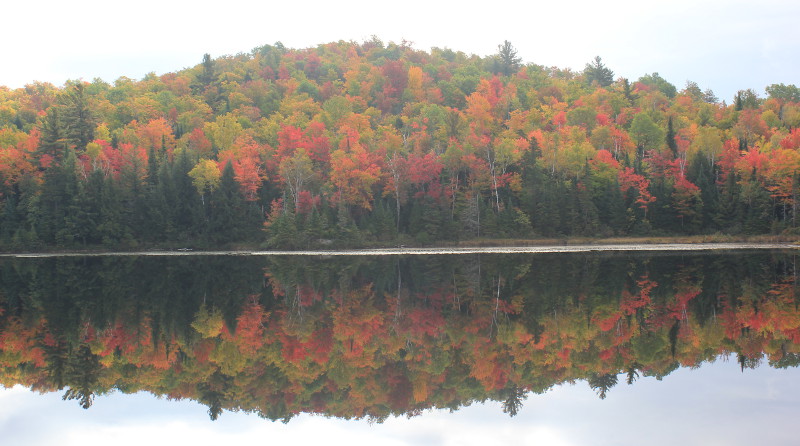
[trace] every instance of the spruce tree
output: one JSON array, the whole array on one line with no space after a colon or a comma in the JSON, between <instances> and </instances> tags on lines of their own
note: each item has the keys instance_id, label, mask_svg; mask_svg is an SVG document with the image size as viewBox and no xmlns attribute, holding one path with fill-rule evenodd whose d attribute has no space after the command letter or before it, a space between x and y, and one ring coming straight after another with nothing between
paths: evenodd
<instances>
[{"instance_id":1,"label":"spruce tree","mask_svg":"<svg viewBox=\"0 0 800 446\"><path fill-rule=\"evenodd\" d=\"M67 145L65 133L60 116L61 114L59 106L51 106L47 111L41 123L41 137L39 147L37 151L39 156L46 155L52 160L58 161L62 158Z\"/></svg>"},{"instance_id":2,"label":"spruce tree","mask_svg":"<svg viewBox=\"0 0 800 446\"><path fill-rule=\"evenodd\" d=\"M678 148L675 139L676 134L675 133L673 121L673 117L670 115L668 119L667 125L667 129L665 139L666 137L666 143L672 153L673 158L676 158L678 155Z\"/></svg>"},{"instance_id":3,"label":"spruce tree","mask_svg":"<svg viewBox=\"0 0 800 446\"><path fill-rule=\"evenodd\" d=\"M230 161L225 166L221 175L219 187L211 194L210 203L210 215L208 227L209 240L225 243L242 240L246 232L247 218L244 198L239 190L239 186L235 179L234 169Z\"/></svg>"},{"instance_id":4,"label":"spruce tree","mask_svg":"<svg viewBox=\"0 0 800 446\"><path fill-rule=\"evenodd\" d=\"M88 99L83 82L74 82L68 88L61 99L62 114L60 119L62 119L66 137L70 145L74 147L76 151L81 152L85 151L87 144L93 140L96 126L94 115L90 109Z\"/></svg>"},{"instance_id":5,"label":"spruce tree","mask_svg":"<svg viewBox=\"0 0 800 446\"><path fill-rule=\"evenodd\" d=\"M45 173L45 179L39 199L39 217L36 230L44 242L61 246L71 246L75 239L74 226L76 221L78 190L78 180L76 170L77 159L73 150L68 150L61 163L52 165Z\"/></svg>"},{"instance_id":6,"label":"spruce tree","mask_svg":"<svg viewBox=\"0 0 800 446\"><path fill-rule=\"evenodd\" d=\"M496 60L498 65L496 71L505 76L509 76L516 73L519 69L521 64L521 58L517 57L517 51L510 42L506 40L503 44L498 45L498 53L495 60Z\"/></svg>"},{"instance_id":7,"label":"spruce tree","mask_svg":"<svg viewBox=\"0 0 800 446\"><path fill-rule=\"evenodd\" d=\"M587 84L591 85L596 82L601 87L608 87L614 82L614 73L602 63L600 56L596 56L591 63L587 63L584 70L584 74Z\"/></svg>"}]
</instances>

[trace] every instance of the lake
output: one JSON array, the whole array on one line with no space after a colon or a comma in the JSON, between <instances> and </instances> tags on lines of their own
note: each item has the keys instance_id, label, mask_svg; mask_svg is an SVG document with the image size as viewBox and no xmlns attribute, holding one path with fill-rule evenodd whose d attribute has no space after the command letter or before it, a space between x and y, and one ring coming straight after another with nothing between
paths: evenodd
<instances>
[{"instance_id":1,"label":"lake","mask_svg":"<svg viewBox=\"0 0 800 446\"><path fill-rule=\"evenodd\" d=\"M789 427L800 411L800 312L794 249L735 249L696 251L664 247L650 251L550 249L546 252L488 252L350 255L206 255L95 255L0 257L0 364L4 389L0 391L0 430L4 444L82 444L184 441L210 445L233 440L349 444L492 444L500 442L563 444L665 444L677 441L690 444L792 443Z\"/></svg>"}]
</instances>

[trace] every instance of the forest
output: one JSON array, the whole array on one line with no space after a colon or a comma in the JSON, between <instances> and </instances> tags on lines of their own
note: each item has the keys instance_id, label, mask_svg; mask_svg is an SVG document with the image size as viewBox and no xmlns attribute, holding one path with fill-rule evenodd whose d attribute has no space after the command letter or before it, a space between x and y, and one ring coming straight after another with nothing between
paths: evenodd
<instances>
[{"instance_id":1,"label":"forest","mask_svg":"<svg viewBox=\"0 0 800 446\"><path fill-rule=\"evenodd\" d=\"M41 249L258 246L288 249L449 242L479 239L699 235L797 234L796 217L800 152L800 90L794 85L772 84L763 93L743 88L728 103L691 81L680 89L655 72L633 79L617 78L598 56L579 71L522 63L512 43L502 42L494 55L481 57L445 48L421 52L406 42L386 43L374 38L360 43L339 41L296 50L277 43L256 48L250 52L214 58L206 54L197 66L137 80L121 77L111 84L100 79L69 81L60 87L38 81L17 89L0 87L0 250L13 251Z\"/></svg>"},{"instance_id":2,"label":"forest","mask_svg":"<svg viewBox=\"0 0 800 446\"><path fill-rule=\"evenodd\" d=\"M557 385L580 382L604 399L618 387L648 377L665 378L676 369L727 360L745 373L765 362L778 369L800 365L800 316L795 253L726 253L722 255L650 254L601 255L593 254L414 256L324 258L203 256L188 258L143 256L0 259L0 386L22 385L38 392L61 392L64 398L89 409L97 397L114 392L129 394L144 392L171 399L191 399L206 405L212 420L227 411L243 411L274 420L288 420L302 413L380 421L392 416L411 416L431 408L455 409L485 400L501 401L504 412L514 416L531 393L543 393Z\"/></svg>"}]
</instances>

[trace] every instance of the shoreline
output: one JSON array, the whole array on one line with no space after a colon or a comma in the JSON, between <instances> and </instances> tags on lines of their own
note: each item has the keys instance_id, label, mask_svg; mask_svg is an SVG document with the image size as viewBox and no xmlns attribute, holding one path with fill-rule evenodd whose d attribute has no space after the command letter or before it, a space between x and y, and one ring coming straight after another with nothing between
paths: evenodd
<instances>
[{"instance_id":1,"label":"shoreline","mask_svg":"<svg viewBox=\"0 0 800 446\"><path fill-rule=\"evenodd\" d=\"M627 242L610 242L570 243L566 241L561 244L550 243L482 246L405 247L315 250L274 250L252 249L208 250L178 249L174 250L94 251L68 251L0 253L0 258L27 258L80 257L171 256L373 256L396 255L427 255L496 254L610 252L647 252L660 251L665 252L743 250L793 250L800 249L800 244L794 241L769 242L765 241L713 242L650 242L632 240Z\"/></svg>"}]
</instances>

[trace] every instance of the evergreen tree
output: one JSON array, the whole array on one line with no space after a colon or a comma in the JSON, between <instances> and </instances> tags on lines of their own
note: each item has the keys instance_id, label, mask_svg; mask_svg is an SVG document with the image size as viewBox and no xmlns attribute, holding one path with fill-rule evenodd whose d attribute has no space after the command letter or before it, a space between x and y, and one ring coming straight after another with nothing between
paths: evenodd
<instances>
[{"instance_id":1,"label":"evergreen tree","mask_svg":"<svg viewBox=\"0 0 800 446\"><path fill-rule=\"evenodd\" d=\"M158 174L159 168L158 157L154 147L151 147L148 153L148 173L147 180L150 185L155 185L158 181Z\"/></svg>"},{"instance_id":2,"label":"evergreen tree","mask_svg":"<svg viewBox=\"0 0 800 446\"><path fill-rule=\"evenodd\" d=\"M191 177L187 174L194 168L194 163L187 150L183 150L173 164L171 178L174 189L173 214L177 240L182 242L195 241L197 236L205 232L206 220L203 204L197 190L193 184Z\"/></svg>"},{"instance_id":3,"label":"evergreen tree","mask_svg":"<svg viewBox=\"0 0 800 446\"><path fill-rule=\"evenodd\" d=\"M314 247L319 241L328 237L328 222L327 213L312 207L311 213L307 220L306 229L306 238L309 243L309 247Z\"/></svg>"},{"instance_id":4,"label":"evergreen tree","mask_svg":"<svg viewBox=\"0 0 800 446\"><path fill-rule=\"evenodd\" d=\"M206 87L216 80L215 64L210 55L207 53L203 55L203 60L201 66L201 72L198 78L199 83Z\"/></svg>"},{"instance_id":5,"label":"evergreen tree","mask_svg":"<svg viewBox=\"0 0 800 446\"><path fill-rule=\"evenodd\" d=\"M69 387L61 399L66 400L78 400L82 408L87 409L92 405L95 395L99 387L99 379L103 366L100 364L99 357L92 352L88 344L81 344L74 349L68 356L64 369L64 384Z\"/></svg>"},{"instance_id":6,"label":"evergreen tree","mask_svg":"<svg viewBox=\"0 0 800 446\"><path fill-rule=\"evenodd\" d=\"M571 194L573 198L573 206L575 210L571 233L575 235L594 237L599 235L600 229L598 211L594 203L591 198L591 194L584 184L576 182L572 187Z\"/></svg>"},{"instance_id":7,"label":"evergreen tree","mask_svg":"<svg viewBox=\"0 0 800 446\"><path fill-rule=\"evenodd\" d=\"M53 160L60 160L63 156L65 150L67 146L66 136L60 116L60 108L56 106L51 106L47 111L41 123L41 137L38 152L39 155L45 155L49 157Z\"/></svg>"},{"instance_id":8,"label":"evergreen tree","mask_svg":"<svg viewBox=\"0 0 800 446\"><path fill-rule=\"evenodd\" d=\"M68 150L61 163L52 165L46 172L38 207L39 216L36 231L44 242L61 246L69 246L75 241L75 235L74 231L75 215L78 208L76 201L78 197L78 180L76 170L76 158L74 150Z\"/></svg>"},{"instance_id":9,"label":"evergreen tree","mask_svg":"<svg viewBox=\"0 0 800 446\"><path fill-rule=\"evenodd\" d=\"M673 158L677 158L678 154L678 150L677 143L675 140L675 133L673 121L673 117L670 115L668 118L666 135L665 136L667 145L672 153Z\"/></svg>"},{"instance_id":10,"label":"evergreen tree","mask_svg":"<svg viewBox=\"0 0 800 446\"><path fill-rule=\"evenodd\" d=\"M614 73L602 63L602 59L597 55L591 63L587 63L584 70L584 74L587 84L591 85L596 82L601 87L608 87L614 82Z\"/></svg>"},{"instance_id":11,"label":"evergreen tree","mask_svg":"<svg viewBox=\"0 0 800 446\"><path fill-rule=\"evenodd\" d=\"M171 163L164 163L159 166L158 180L156 185L149 188L147 192L147 207L149 216L148 221L151 229L147 231L155 241L159 241L174 240L177 236L177 202L178 200L172 174Z\"/></svg>"},{"instance_id":12,"label":"evergreen tree","mask_svg":"<svg viewBox=\"0 0 800 446\"><path fill-rule=\"evenodd\" d=\"M690 164L687 173L687 179L700 188L701 198L703 207L700 225L704 230L712 230L717 228L715 217L719 211L720 201L720 196L716 181L715 169L710 163L707 157L698 152Z\"/></svg>"},{"instance_id":13,"label":"evergreen tree","mask_svg":"<svg viewBox=\"0 0 800 446\"><path fill-rule=\"evenodd\" d=\"M461 236L468 239L478 237L483 234L480 207L480 194L476 193L472 195L464 193L458 196L456 205L459 211L460 230L459 232ZM419 215L415 217L412 213L409 219L409 232L412 236L416 236L416 232L413 230L412 221L421 219Z\"/></svg>"},{"instance_id":14,"label":"evergreen tree","mask_svg":"<svg viewBox=\"0 0 800 446\"><path fill-rule=\"evenodd\" d=\"M630 82L627 78L622 78L622 91L625 97L628 101L632 101L633 99L632 94L632 90Z\"/></svg>"},{"instance_id":15,"label":"evergreen tree","mask_svg":"<svg viewBox=\"0 0 800 446\"><path fill-rule=\"evenodd\" d=\"M107 246L113 246L117 245L121 242L130 238L130 230L125 222L125 216L122 198L122 192L118 187L116 182L111 176L103 178L103 185L99 199L100 209L100 216L99 223L97 227L97 235L98 241Z\"/></svg>"},{"instance_id":16,"label":"evergreen tree","mask_svg":"<svg viewBox=\"0 0 800 446\"><path fill-rule=\"evenodd\" d=\"M392 210L392 206L384 200L380 200L374 204L373 209L368 218L365 227L370 234L374 234L377 239L384 241L395 240L398 234L396 222ZM311 215L306 220L309 224Z\"/></svg>"},{"instance_id":17,"label":"evergreen tree","mask_svg":"<svg viewBox=\"0 0 800 446\"><path fill-rule=\"evenodd\" d=\"M444 227L443 223L447 220L436 200L426 196L411 202L408 207L410 208L409 225L409 233L419 241L423 243L428 243L445 238L445 234L441 232Z\"/></svg>"},{"instance_id":18,"label":"evergreen tree","mask_svg":"<svg viewBox=\"0 0 800 446\"><path fill-rule=\"evenodd\" d=\"M517 51L510 42L506 40L500 45L498 45L498 53L495 58L497 66L495 71L505 76L509 76L516 73L519 69L521 64L521 58L517 57Z\"/></svg>"},{"instance_id":19,"label":"evergreen tree","mask_svg":"<svg viewBox=\"0 0 800 446\"><path fill-rule=\"evenodd\" d=\"M5 246L9 245L16 230L22 226L19 216L18 207L19 196L15 193L9 193L7 192L4 194L5 198L0 204L0 209L3 209L0 213L0 246ZM0 183L2 183L1 178Z\"/></svg>"},{"instance_id":20,"label":"evergreen tree","mask_svg":"<svg viewBox=\"0 0 800 446\"><path fill-rule=\"evenodd\" d=\"M333 237L341 246L348 247L361 240L360 237L359 231L346 205L340 203L337 208L336 223L335 227L333 228Z\"/></svg>"},{"instance_id":21,"label":"evergreen tree","mask_svg":"<svg viewBox=\"0 0 800 446\"><path fill-rule=\"evenodd\" d=\"M74 224L76 228L76 235L84 245L89 244L95 244L99 242L98 225L102 220L101 209L102 198L104 185L104 178L102 172L98 170L93 170L84 182L79 183L77 200L77 212L74 220Z\"/></svg>"},{"instance_id":22,"label":"evergreen tree","mask_svg":"<svg viewBox=\"0 0 800 446\"><path fill-rule=\"evenodd\" d=\"M736 93L735 98L735 110L740 111L746 109L757 109L760 105L761 101L755 91L751 89L744 90L740 90Z\"/></svg>"},{"instance_id":23,"label":"evergreen tree","mask_svg":"<svg viewBox=\"0 0 800 446\"><path fill-rule=\"evenodd\" d=\"M762 234L769 233L771 229L771 224L773 221L770 195L759 183L755 177L755 171L752 178L742 183L741 190L741 198L743 206L744 231L749 234Z\"/></svg>"},{"instance_id":24,"label":"evergreen tree","mask_svg":"<svg viewBox=\"0 0 800 446\"><path fill-rule=\"evenodd\" d=\"M70 145L74 147L76 151L81 152L85 151L87 144L93 140L96 126L94 115L90 109L88 99L83 82L73 82L67 89L61 99L62 112L61 117L66 137Z\"/></svg>"},{"instance_id":25,"label":"evergreen tree","mask_svg":"<svg viewBox=\"0 0 800 446\"><path fill-rule=\"evenodd\" d=\"M212 193L209 201L210 213L208 228L209 239L216 242L227 243L244 239L248 222L246 204L242 195L239 190L239 186L235 179L232 163L228 162L223 170L219 187Z\"/></svg>"},{"instance_id":26,"label":"evergreen tree","mask_svg":"<svg viewBox=\"0 0 800 446\"><path fill-rule=\"evenodd\" d=\"M606 224L615 234L619 235L624 234L624 230L626 223L626 211L619 183L616 181L607 185L606 197L603 202L603 206L597 205L599 217L600 221Z\"/></svg>"},{"instance_id":27,"label":"evergreen tree","mask_svg":"<svg viewBox=\"0 0 800 446\"><path fill-rule=\"evenodd\" d=\"M713 220L716 226L727 233L734 234L740 233L743 229L742 225L743 217L742 208L740 200L740 186L738 182L738 176L733 169L728 175L724 184L721 189L718 206L713 216Z\"/></svg>"}]
</instances>

